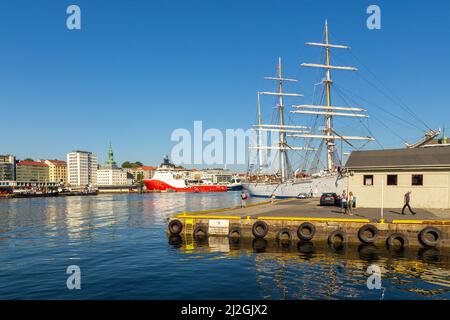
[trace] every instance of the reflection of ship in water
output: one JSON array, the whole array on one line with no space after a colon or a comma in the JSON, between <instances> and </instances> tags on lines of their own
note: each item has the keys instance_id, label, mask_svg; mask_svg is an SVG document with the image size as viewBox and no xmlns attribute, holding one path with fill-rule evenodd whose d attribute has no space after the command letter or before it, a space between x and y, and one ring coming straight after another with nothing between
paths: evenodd
<instances>
[{"instance_id":1,"label":"reflection of ship in water","mask_svg":"<svg viewBox=\"0 0 450 320\"><path fill-rule=\"evenodd\" d=\"M178 248L180 253L189 254L196 257L200 254L206 254L222 252L224 259L252 259L256 273L256 280L261 293L261 298L276 299L309 299L313 298L330 299L352 298L389 299L391 285L414 296L434 297L450 293L450 256L447 252L434 248L411 248L400 251L390 250L372 245L349 246L332 248L325 243L299 242L288 242L270 241L263 239L244 239L234 241L225 237L213 237L198 239L172 236L168 238L170 244ZM371 264L375 264L381 268L383 290L367 290L367 269ZM426 285L420 286L419 281L425 281Z\"/></svg>"}]
</instances>

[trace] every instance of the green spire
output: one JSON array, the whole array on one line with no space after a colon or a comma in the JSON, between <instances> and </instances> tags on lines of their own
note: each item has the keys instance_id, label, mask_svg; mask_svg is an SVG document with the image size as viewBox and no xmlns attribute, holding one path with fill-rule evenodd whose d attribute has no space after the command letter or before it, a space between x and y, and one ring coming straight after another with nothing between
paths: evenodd
<instances>
[{"instance_id":1,"label":"green spire","mask_svg":"<svg viewBox=\"0 0 450 320\"><path fill-rule=\"evenodd\" d=\"M108 152L108 159L107 164L110 165L116 165L116 161L115 163L113 156L114 155L111 143L110 144Z\"/></svg>"}]
</instances>

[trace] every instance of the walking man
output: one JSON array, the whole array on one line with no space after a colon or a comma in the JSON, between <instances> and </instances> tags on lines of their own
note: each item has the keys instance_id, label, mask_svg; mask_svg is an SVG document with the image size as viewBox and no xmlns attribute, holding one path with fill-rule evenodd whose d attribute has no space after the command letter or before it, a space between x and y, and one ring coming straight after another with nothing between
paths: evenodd
<instances>
[{"instance_id":1,"label":"walking man","mask_svg":"<svg viewBox=\"0 0 450 320\"><path fill-rule=\"evenodd\" d=\"M270 195L271 203L272 204L274 204L276 197L274 193L272 193L271 197Z\"/></svg>"},{"instance_id":2,"label":"walking man","mask_svg":"<svg viewBox=\"0 0 450 320\"><path fill-rule=\"evenodd\" d=\"M405 208L408 208L410 212L414 215L416 214L411 208L410 204L411 194L411 190L409 190L404 196L404 205L402 209L402 214L406 214L404 212Z\"/></svg>"},{"instance_id":3,"label":"walking man","mask_svg":"<svg viewBox=\"0 0 450 320\"><path fill-rule=\"evenodd\" d=\"M245 192L244 190L241 194L241 208L244 208L246 205L246 201L248 197L246 193Z\"/></svg>"}]
</instances>

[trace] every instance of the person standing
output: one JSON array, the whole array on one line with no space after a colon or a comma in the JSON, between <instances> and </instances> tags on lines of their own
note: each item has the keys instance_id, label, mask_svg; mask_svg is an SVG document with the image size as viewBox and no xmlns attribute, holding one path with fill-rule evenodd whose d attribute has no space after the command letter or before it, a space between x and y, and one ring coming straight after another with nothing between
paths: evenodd
<instances>
[{"instance_id":1,"label":"person standing","mask_svg":"<svg viewBox=\"0 0 450 320\"><path fill-rule=\"evenodd\" d=\"M244 208L246 205L246 201L248 197L246 193L244 192L246 191L242 191L241 196L241 208Z\"/></svg>"},{"instance_id":2,"label":"person standing","mask_svg":"<svg viewBox=\"0 0 450 320\"><path fill-rule=\"evenodd\" d=\"M344 212L344 214L347 214L348 204L348 198L346 193L346 189L345 191L344 189L341 197L341 206Z\"/></svg>"},{"instance_id":3,"label":"person standing","mask_svg":"<svg viewBox=\"0 0 450 320\"><path fill-rule=\"evenodd\" d=\"M353 207L354 203L354 199L353 192L350 191L348 197L348 207L349 215L352 215Z\"/></svg>"},{"instance_id":4,"label":"person standing","mask_svg":"<svg viewBox=\"0 0 450 320\"><path fill-rule=\"evenodd\" d=\"M413 215L417 214L411 209L410 203L411 197L411 190L409 190L404 196L404 205L402 209L402 214L406 214L404 212L407 207Z\"/></svg>"}]
</instances>

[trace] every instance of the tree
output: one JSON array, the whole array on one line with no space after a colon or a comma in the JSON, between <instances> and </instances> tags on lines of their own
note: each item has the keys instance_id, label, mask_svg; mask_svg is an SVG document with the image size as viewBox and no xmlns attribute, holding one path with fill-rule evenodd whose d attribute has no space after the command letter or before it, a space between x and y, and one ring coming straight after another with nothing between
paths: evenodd
<instances>
[{"instance_id":1,"label":"tree","mask_svg":"<svg viewBox=\"0 0 450 320\"><path fill-rule=\"evenodd\" d=\"M138 173L136 177L135 185L138 187L140 193L141 192L142 192L144 184L143 179L143 175L142 173Z\"/></svg>"},{"instance_id":2,"label":"tree","mask_svg":"<svg viewBox=\"0 0 450 320\"><path fill-rule=\"evenodd\" d=\"M25 159L24 160L24 161L28 161L32 162L35 161L31 158L27 158Z\"/></svg>"},{"instance_id":3,"label":"tree","mask_svg":"<svg viewBox=\"0 0 450 320\"><path fill-rule=\"evenodd\" d=\"M130 169L131 168L135 168L143 166L142 162L139 161L133 162L126 161L122 163L122 168Z\"/></svg>"},{"instance_id":4,"label":"tree","mask_svg":"<svg viewBox=\"0 0 450 320\"><path fill-rule=\"evenodd\" d=\"M126 161L122 163L122 168L132 168L131 163L128 161Z\"/></svg>"}]
</instances>

